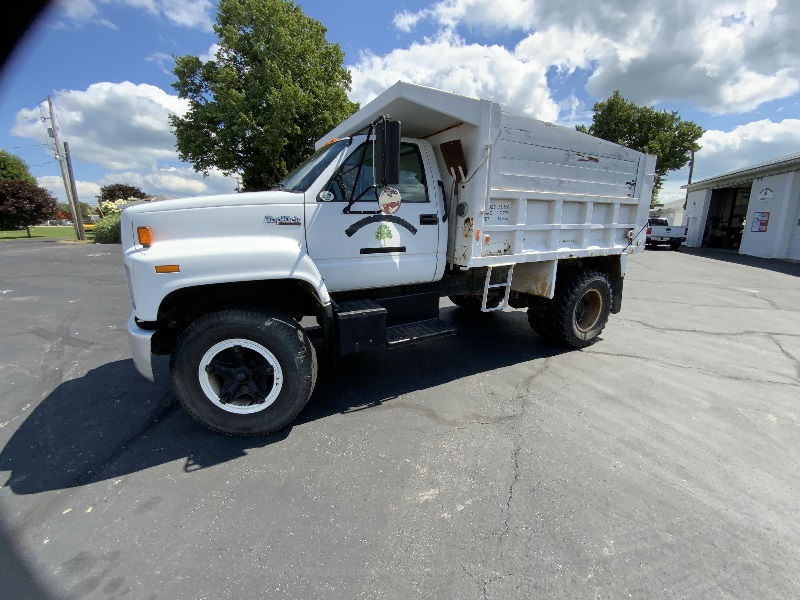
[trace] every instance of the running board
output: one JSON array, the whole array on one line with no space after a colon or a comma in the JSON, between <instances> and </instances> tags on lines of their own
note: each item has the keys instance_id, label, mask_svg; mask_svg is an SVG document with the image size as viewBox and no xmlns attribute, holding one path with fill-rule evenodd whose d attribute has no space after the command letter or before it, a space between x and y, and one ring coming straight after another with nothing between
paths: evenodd
<instances>
[{"instance_id":1,"label":"running board","mask_svg":"<svg viewBox=\"0 0 800 600\"><path fill-rule=\"evenodd\" d=\"M386 329L386 336L387 346L391 348L400 346L405 344L448 335L455 333L456 329L450 326L438 318L431 319L393 326Z\"/></svg>"}]
</instances>

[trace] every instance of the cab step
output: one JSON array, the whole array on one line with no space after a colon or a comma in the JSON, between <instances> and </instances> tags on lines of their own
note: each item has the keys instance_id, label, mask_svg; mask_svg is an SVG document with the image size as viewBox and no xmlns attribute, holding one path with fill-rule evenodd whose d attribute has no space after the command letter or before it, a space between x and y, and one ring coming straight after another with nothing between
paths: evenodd
<instances>
[{"instance_id":1,"label":"cab step","mask_svg":"<svg viewBox=\"0 0 800 600\"><path fill-rule=\"evenodd\" d=\"M432 338L445 336L455 333L456 329L447 324L438 318L433 318L425 320L397 325L386 328L386 338L387 346L391 348L410 343Z\"/></svg>"}]
</instances>

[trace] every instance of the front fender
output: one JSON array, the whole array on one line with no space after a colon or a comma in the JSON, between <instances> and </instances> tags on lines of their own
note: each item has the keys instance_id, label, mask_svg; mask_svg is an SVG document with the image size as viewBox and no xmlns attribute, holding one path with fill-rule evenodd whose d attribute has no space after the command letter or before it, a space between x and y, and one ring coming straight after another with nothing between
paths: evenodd
<instances>
[{"instance_id":1,"label":"front fender","mask_svg":"<svg viewBox=\"0 0 800 600\"><path fill-rule=\"evenodd\" d=\"M294 279L306 282L313 288L322 304L331 302L328 290L319 271L298 240L286 237L270 236L238 236L234 238L204 238L160 241L147 248L135 246L124 253L124 260L130 278L132 299L135 315L142 321L155 321L162 301L168 294L178 289L209 284L280 279ZM155 273L158 265L177 265L180 271L171 273Z\"/></svg>"}]
</instances>

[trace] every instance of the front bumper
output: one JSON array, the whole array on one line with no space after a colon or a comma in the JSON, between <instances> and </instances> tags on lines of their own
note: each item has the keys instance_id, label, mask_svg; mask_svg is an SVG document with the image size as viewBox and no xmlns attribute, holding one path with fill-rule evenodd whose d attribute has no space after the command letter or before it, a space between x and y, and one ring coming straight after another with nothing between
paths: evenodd
<instances>
[{"instance_id":1,"label":"front bumper","mask_svg":"<svg viewBox=\"0 0 800 600\"><path fill-rule=\"evenodd\" d=\"M151 343L152 337L155 332L143 329L138 326L132 313L128 320L127 332L129 341L131 348L134 364L138 372L150 381L154 381L152 365Z\"/></svg>"}]
</instances>

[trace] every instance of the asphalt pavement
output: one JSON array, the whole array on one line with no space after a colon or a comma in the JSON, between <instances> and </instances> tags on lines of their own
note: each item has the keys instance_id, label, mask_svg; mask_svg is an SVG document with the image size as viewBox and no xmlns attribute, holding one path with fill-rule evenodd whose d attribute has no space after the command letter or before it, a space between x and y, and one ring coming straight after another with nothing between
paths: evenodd
<instances>
[{"instance_id":1,"label":"asphalt pavement","mask_svg":"<svg viewBox=\"0 0 800 600\"><path fill-rule=\"evenodd\" d=\"M347 357L336 374L323 376L308 406L292 429L265 438L239 439L215 435L194 422L172 399L162 359L155 384L135 373L124 332L129 305L118 246L21 241L0 243L0 546L0 598L284 599L425 598L800 598L800 273L789 263L741 260L723 253L648 251L630 260L622 312L612 317L601 341L584 351L554 351L529 329L523 310L465 317L445 300L442 317L458 326L458 335L402 348Z\"/></svg>"}]
</instances>

